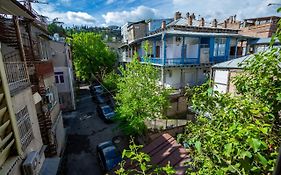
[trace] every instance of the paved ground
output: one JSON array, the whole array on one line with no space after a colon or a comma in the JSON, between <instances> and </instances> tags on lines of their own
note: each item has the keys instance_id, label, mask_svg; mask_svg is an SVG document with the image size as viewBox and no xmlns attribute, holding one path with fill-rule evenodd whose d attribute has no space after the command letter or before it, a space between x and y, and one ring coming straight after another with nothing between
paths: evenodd
<instances>
[{"instance_id":1,"label":"paved ground","mask_svg":"<svg viewBox=\"0 0 281 175\"><path fill-rule=\"evenodd\" d=\"M77 107L77 111L64 115L64 121L65 127L68 127L67 132L67 144L61 167L59 174L68 175L99 175L101 174L96 155L96 145L104 141L110 140L115 136L123 135L118 129L116 124L107 124L102 121L98 116L96 112L96 104L92 102L89 91L87 87L81 87L80 92L79 101ZM127 140L123 137L120 147L120 149L124 148L124 145L126 145Z\"/></svg>"}]
</instances>

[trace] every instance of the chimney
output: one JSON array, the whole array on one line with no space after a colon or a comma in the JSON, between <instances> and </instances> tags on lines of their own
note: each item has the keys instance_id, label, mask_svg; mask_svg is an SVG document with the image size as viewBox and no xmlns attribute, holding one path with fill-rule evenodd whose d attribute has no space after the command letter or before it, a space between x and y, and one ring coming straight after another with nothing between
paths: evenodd
<instances>
[{"instance_id":1,"label":"chimney","mask_svg":"<svg viewBox=\"0 0 281 175\"><path fill-rule=\"evenodd\" d=\"M230 16L230 23L233 23L233 16Z\"/></svg>"},{"instance_id":2,"label":"chimney","mask_svg":"<svg viewBox=\"0 0 281 175\"><path fill-rule=\"evenodd\" d=\"M188 12L187 11L186 18L188 19L190 17L190 13Z\"/></svg>"},{"instance_id":3,"label":"chimney","mask_svg":"<svg viewBox=\"0 0 281 175\"><path fill-rule=\"evenodd\" d=\"M162 22L161 29L165 29L166 27L166 21L164 19Z\"/></svg>"},{"instance_id":4,"label":"chimney","mask_svg":"<svg viewBox=\"0 0 281 175\"><path fill-rule=\"evenodd\" d=\"M190 17L186 20L189 20L187 22L189 26L192 26L193 20L192 16L188 16Z\"/></svg>"},{"instance_id":5,"label":"chimney","mask_svg":"<svg viewBox=\"0 0 281 175\"><path fill-rule=\"evenodd\" d=\"M224 23L223 27L226 28L227 28L227 20L225 20Z\"/></svg>"},{"instance_id":6,"label":"chimney","mask_svg":"<svg viewBox=\"0 0 281 175\"><path fill-rule=\"evenodd\" d=\"M217 27L217 20L215 18L212 22L212 27Z\"/></svg>"},{"instance_id":7,"label":"chimney","mask_svg":"<svg viewBox=\"0 0 281 175\"><path fill-rule=\"evenodd\" d=\"M205 21L203 17L202 17L200 21L199 26L204 27L205 23Z\"/></svg>"},{"instance_id":8,"label":"chimney","mask_svg":"<svg viewBox=\"0 0 281 175\"><path fill-rule=\"evenodd\" d=\"M175 12L174 19L175 20L177 20L181 18L181 13L178 11L179 12Z\"/></svg>"},{"instance_id":9,"label":"chimney","mask_svg":"<svg viewBox=\"0 0 281 175\"><path fill-rule=\"evenodd\" d=\"M196 18L194 13L193 12L191 16L193 20L194 19L195 21L195 17Z\"/></svg>"},{"instance_id":10,"label":"chimney","mask_svg":"<svg viewBox=\"0 0 281 175\"><path fill-rule=\"evenodd\" d=\"M234 23L236 23L236 13L234 16Z\"/></svg>"}]
</instances>

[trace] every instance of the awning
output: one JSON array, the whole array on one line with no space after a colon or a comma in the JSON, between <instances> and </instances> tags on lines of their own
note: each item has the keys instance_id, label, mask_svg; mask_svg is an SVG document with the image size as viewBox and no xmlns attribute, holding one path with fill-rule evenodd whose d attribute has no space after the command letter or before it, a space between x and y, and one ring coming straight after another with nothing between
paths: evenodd
<instances>
[{"instance_id":1,"label":"awning","mask_svg":"<svg viewBox=\"0 0 281 175\"><path fill-rule=\"evenodd\" d=\"M31 19L34 19L35 15L30 12L27 8L15 0L1 0L0 3L0 14L5 14L9 15L20 16Z\"/></svg>"}]
</instances>

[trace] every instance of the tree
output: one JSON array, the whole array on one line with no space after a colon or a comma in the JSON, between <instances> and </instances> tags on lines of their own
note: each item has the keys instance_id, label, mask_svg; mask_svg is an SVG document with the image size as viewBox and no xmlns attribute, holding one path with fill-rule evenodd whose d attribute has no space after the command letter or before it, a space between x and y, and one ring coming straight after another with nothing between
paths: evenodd
<instances>
[{"instance_id":1,"label":"tree","mask_svg":"<svg viewBox=\"0 0 281 175\"><path fill-rule=\"evenodd\" d=\"M119 77L119 75L113 71L107 74L103 77L103 84L108 90L112 91L117 89L117 84Z\"/></svg>"},{"instance_id":2,"label":"tree","mask_svg":"<svg viewBox=\"0 0 281 175\"><path fill-rule=\"evenodd\" d=\"M159 118L163 117L163 112L168 105L168 99L167 101L168 92L167 90L158 85L159 75L158 71L150 64L143 64L139 62L136 53L132 61L126 65L126 69L120 68L122 76L119 79L117 86L118 91L116 96L117 104L118 105L116 109L117 114L117 120L121 121L120 124L121 129L123 129L124 133L130 135L136 135L145 133L147 129L145 124L145 120ZM146 44L145 48L148 48L148 44Z\"/></svg>"},{"instance_id":3,"label":"tree","mask_svg":"<svg viewBox=\"0 0 281 175\"><path fill-rule=\"evenodd\" d=\"M180 135L179 139L185 142L190 146L192 160L191 169L187 174L272 174L281 141L280 116L278 113L281 109L281 56L280 48L274 48L270 47L267 51L253 55L243 66L243 70L234 80L237 91L240 95L236 96L228 94L222 94L215 92L206 84L200 87L195 87L191 102L195 110L199 112L196 121L188 123L184 134ZM281 21L279 21L279 28L272 40L281 39L280 25Z\"/></svg>"},{"instance_id":4,"label":"tree","mask_svg":"<svg viewBox=\"0 0 281 175\"><path fill-rule=\"evenodd\" d=\"M48 26L48 30L51 34L52 35L56 33L57 33L63 36L66 35L66 31L63 27L63 25L62 27L63 22L59 22L57 18L53 19L52 21Z\"/></svg>"},{"instance_id":5,"label":"tree","mask_svg":"<svg viewBox=\"0 0 281 175\"><path fill-rule=\"evenodd\" d=\"M72 47L74 64L76 71L76 75L83 80L92 81L96 75L100 80L104 76L106 72L110 72L113 68L114 65L116 61L116 54L110 50L102 40L101 36L91 32L85 33L81 32L83 33L76 33L72 35L73 38L71 42L72 42Z\"/></svg>"},{"instance_id":6,"label":"tree","mask_svg":"<svg viewBox=\"0 0 281 175\"><path fill-rule=\"evenodd\" d=\"M273 117L269 107L263 103L250 96L232 96L229 94L221 94L217 92L213 92L209 87L208 83L202 86L195 88L192 102L194 109L200 112L195 121L188 123L184 134L180 135L179 139L185 142L190 146L192 160L191 167L187 174L266 174L272 172L280 143L279 137L273 130Z\"/></svg>"},{"instance_id":7,"label":"tree","mask_svg":"<svg viewBox=\"0 0 281 175\"><path fill-rule=\"evenodd\" d=\"M175 174L175 170L171 167L169 163L166 166L162 167L157 166L151 164L151 160L149 155L140 151L140 149L144 146L140 145L136 145L133 140L132 140L128 150L124 150L122 154L122 158L126 160L127 160L127 162L123 160L121 163L119 163L120 168L114 172L118 175L127 175L131 174L138 175L144 175L163 174L170 175ZM126 163L133 165L136 165L130 169L126 169L125 166Z\"/></svg>"}]
</instances>

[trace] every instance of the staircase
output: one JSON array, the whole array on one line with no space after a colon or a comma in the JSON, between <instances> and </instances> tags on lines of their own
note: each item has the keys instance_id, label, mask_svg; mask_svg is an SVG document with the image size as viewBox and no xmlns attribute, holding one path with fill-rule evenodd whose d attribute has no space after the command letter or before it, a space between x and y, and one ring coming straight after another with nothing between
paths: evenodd
<instances>
[{"instance_id":1,"label":"staircase","mask_svg":"<svg viewBox=\"0 0 281 175\"><path fill-rule=\"evenodd\" d=\"M0 167L2 167L8 157L11 156L14 143L15 143L15 139L13 134L13 130L12 130L10 117L4 91L2 81L0 81Z\"/></svg>"},{"instance_id":2,"label":"staircase","mask_svg":"<svg viewBox=\"0 0 281 175\"><path fill-rule=\"evenodd\" d=\"M15 26L12 20L13 19L8 19L1 17L0 18L0 31L1 35L0 36L0 40L1 42L6 44L11 47L13 47L17 49L19 48L17 37L15 29Z\"/></svg>"}]
</instances>

